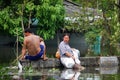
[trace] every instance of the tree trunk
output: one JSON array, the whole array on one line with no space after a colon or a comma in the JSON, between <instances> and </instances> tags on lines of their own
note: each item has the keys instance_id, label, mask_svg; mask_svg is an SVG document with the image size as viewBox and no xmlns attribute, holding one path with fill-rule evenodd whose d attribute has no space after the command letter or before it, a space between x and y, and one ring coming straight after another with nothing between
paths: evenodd
<instances>
[{"instance_id":1,"label":"tree trunk","mask_svg":"<svg viewBox=\"0 0 120 80\"><path fill-rule=\"evenodd\" d=\"M118 14L118 19L120 23L120 0L118 0L118 7L119 5Z\"/></svg>"},{"instance_id":2,"label":"tree trunk","mask_svg":"<svg viewBox=\"0 0 120 80\"><path fill-rule=\"evenodd\" d=\"M22 4L22 10L21 21L22 29L24 33L24 27L23 20L23 16L24 4ZM23 35L24 35L24 34L23 33Z\"/></svg>"},{"instance_id":3,"label":"tree trunk","mask_svg":"<svg viewBox=\"0 0 120 80\"><path fill-rule=\"evenodd\" d=\"M31 10L29 16L28 28L30 28L31 20Z\"/></svg>"}]
</instances>

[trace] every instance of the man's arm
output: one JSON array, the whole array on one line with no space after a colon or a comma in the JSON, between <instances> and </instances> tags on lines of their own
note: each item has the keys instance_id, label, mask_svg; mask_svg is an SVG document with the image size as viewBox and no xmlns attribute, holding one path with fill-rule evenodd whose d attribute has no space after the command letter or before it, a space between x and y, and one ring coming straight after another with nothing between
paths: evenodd
<instances>
[{"instance_id":1,"label":"man's arm","mask_svg":"<svg viewBox=\"0 0 120 80\"><path fill-rule=\"evenodd\" d=\"M76 58L71 54L67 52L66 51L65 55L74 59Z\"/></svg>"},{"instance_id":2,"label":"man's arm","mask_svg":"<svg viewBox=\"0 0 120 80\"><path fill-rule=\"evenodd\" d=\"M65 45L61 44L60 43L59 49L61 50L62 54L66 55L68 57L72 57L74 59L76 58L70 53L69 53L65 47Z\"/></svg>"}]
</instances>

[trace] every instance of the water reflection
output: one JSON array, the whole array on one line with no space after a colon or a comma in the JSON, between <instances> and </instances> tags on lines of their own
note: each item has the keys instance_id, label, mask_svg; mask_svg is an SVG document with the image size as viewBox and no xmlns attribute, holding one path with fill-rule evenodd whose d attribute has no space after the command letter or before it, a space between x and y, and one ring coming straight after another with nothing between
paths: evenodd
<instances>
[{"instance_id":1,"label":"water reflection","mask_svg":"<svg viewBox=\"0 0 120 80\"><path fill-rule=\"evenodd\" d=\"M79 70L67 69L60 70L58 69L41 69L38 73L37 71L33 73L26 73L28 74L24 73L18 74L13 73L13 75L11 72L12 78L14 80L79 80L79 78L80 74L81 74Z\"/></svg>"},{"instance_id":2,"label":"water reflection","mask_svg":"<svg viewBox=\"0 0 120 80\"><path fill-rule=\"evenodd\" d=\"M120 77L119 72L119 68L117 67L112 67L111 69L98 67L97 68L95 67L86 67L86 69L82 71L78 70L68 69L50 68L44 69L39 69L38 71L38 69L31 72L29 71L24 70L22 73L19 73L17 69L15 68L9 69L9 71L5 74L1 76L0 74L0 80L119 80Z\"/></svg>"},{"instance_id":3,"label":"water reflection","mask_svg":"<svg viewBox=\"0 0 120 80\"><path fill-rule=\"evenodd\" d=\"M79 70L67 69L66 69L62 71L60 78L63 80L78 80L78 79L80 75L81 74Z\"/></svg>"},{"instance_id":4,"label":"water reflection","mask_svg":"<svg viewBox=\"0 0 120 80\"><path fill-rule=\"evenodd\" d=\"M100 67L100 74L117 74L118 72L118 66L114 66L116 67Z\"/></svg>"}]
</instances>

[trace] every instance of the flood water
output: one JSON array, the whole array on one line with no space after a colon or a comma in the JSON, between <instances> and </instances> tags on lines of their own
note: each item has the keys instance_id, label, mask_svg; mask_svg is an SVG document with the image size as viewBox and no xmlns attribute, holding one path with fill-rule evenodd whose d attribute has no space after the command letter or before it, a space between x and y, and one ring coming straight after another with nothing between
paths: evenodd
<instances>
[{"instance_id":1,"label":"flood water","mask_svg":"<svg viewBox=\"0 0 120 80\"><path fill-rule=\"evenodd\" d=\"M67 69L53 68L43 69L31 70L33 69L29 70L25 70L21 73L19 73L17 69L13 68L9 68L9 70L5 73L0 75L0 80L120 80L119 68L117 67L107 68L91 67L86 67L86 69L81 71L79 70Z\"/></svg>"}]
</instances>

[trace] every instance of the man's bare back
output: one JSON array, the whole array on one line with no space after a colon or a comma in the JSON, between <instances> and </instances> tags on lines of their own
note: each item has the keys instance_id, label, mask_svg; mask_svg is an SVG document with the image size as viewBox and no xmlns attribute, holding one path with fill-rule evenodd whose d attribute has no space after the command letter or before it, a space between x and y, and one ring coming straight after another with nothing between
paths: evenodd
<instances>
[{"instance_id":1,"label":"man's bare back","mask_svg":"<svg viewBox=\"0 0 120 80\"><path fill-rule=\"evenodd\" d=\"M29 56L34 56L32 57L37 56L37 58L40 58L44 52L40 52L43 50L40 48L40 37L36 35L35 36L29 28L25 30L24 35L25 35L23 44L22 51L21 59L24 59L28 57L25 57L26 53L27 50ZM38 54L39 54L39 55L38 56ZM33 61L33 58L32 59ZM36 58L35 57L35 59L36 59Z\"/></svg>"},{"instance_id":2,"label":"man's bare back","mask_svg":"<svg viewBox=\"0 0 120 80\"><path fill-rule=\"evenodd\" d=\"M40 45L40 40L39 36L37 36L33 34L32 34L29 36L25 37L25 43L27 44L25 44L27 51L28 49L28 54L32 56L34 56L39 53L41 49L40 50L40 46L39 43Z\"/></svg>"}]
</instances>

